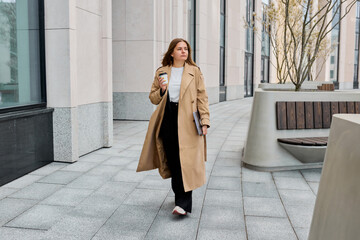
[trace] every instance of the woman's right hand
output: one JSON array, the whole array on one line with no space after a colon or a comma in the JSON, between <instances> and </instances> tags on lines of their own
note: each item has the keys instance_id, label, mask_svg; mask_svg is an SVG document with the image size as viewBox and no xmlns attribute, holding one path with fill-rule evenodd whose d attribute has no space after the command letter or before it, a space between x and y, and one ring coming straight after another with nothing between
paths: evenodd
<instances>
[{"instance_id":1,"label":"woman's right hand","mask_svg":"<svg viewBox=\"0 0 360 240\"><path fill-rule=\"evenodd\" d=\"M158 77L158 79L160 87L161 88L163 93L165 92L167 88L167 84L163 82L165 82L165 79L162 77Z\"/></svg>"}]
</instances>

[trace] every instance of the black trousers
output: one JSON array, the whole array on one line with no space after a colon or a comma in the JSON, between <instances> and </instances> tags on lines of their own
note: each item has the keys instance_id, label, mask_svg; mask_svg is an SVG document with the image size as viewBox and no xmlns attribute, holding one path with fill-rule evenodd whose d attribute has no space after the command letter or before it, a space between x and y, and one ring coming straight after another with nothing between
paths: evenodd
<instances>
[{"instance_id":1,"label":"black trousers","mask_svg":"<svg viewBox=\"0 0 360 240\"><path fill-rule=\"evenodd\" d=\"M178 116L178 104L170 102L168 98L167 100L162 125L161 124L160 137L162 138L165 152L167 159L168 166L172 176L171 182L173 191L175 195L175 205L181 207L187 212L191 212L192 206L192 191L186 192L184 190L182 175L180 160L179 150L178 133L178 124L177 120Z\"/></svg>"}]
</instances>

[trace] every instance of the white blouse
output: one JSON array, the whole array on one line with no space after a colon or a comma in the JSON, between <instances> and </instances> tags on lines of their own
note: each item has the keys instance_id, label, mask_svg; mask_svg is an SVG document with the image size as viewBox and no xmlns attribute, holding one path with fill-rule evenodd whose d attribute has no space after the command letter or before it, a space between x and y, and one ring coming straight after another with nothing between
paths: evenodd
<instances>
[{"instance_id":1,"label":"white blouse","mask_svg":"<svg viewBox=\"0 0 360 240\"><path fill-rule=\"evenodd\" d=\"M169 83L169 90L168 88L170 100L172 102L178 102L179 100L180 89L182 76L184 68L185 67L178 68L172 67L171 70L171 75Z\"/></svg>"}]
</instances>

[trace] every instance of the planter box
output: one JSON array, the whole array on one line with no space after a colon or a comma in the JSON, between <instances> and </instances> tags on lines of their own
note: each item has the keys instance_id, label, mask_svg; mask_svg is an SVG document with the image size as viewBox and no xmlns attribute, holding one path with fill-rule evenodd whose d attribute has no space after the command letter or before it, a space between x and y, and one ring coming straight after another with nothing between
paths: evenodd
<instances>
[{"instance_id":1,"label":"planter box","mask_svg":"<svg viewBox=\"0 0 360 240\"><path fill-rule=\"evenodd\" d=\"M254 96L250 124L242 161L245 166L250 168L267 171L314 168L322 166L322 162L307 162L299 159L289 152L277 142L278 138L316 137L329 136L329 129L306 129L284 130L277 130L276 113L276 102L281 101L334 101L360 101L360 94L357 92L342 91L322 92L310 92L302 91L298 92L290 91L273 91L256 89ZM312 154L311 150L307 154Z\"/></svg>"}]
</instances>

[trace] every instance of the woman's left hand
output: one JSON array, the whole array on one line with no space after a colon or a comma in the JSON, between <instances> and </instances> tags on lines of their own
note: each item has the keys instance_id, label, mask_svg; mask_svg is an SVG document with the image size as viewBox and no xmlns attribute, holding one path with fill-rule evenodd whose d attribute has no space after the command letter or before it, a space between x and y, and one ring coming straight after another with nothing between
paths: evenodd
<instances>
[{"instance_id":1,"label":"woman's left hand","mask_svg":"<svg viewBox=\"0 0 360 240\"><path fill-rule=\"evenodd\" d=\"M205 125L206 126L202 126L202 129L203 135L207 135L207 128L209 128Z\"/></svg>"}]
</instances>

